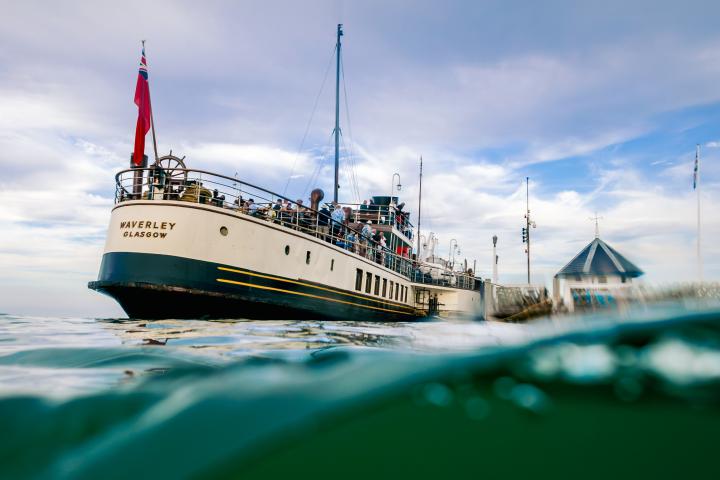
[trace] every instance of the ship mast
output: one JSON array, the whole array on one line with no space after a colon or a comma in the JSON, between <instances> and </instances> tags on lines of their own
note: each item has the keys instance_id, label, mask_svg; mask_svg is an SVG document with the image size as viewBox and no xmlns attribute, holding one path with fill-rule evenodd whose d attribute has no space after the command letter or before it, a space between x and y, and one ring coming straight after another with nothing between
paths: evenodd
<instances>
[{"instance_id":1,"label":"ship mast","mask_svg":"<svg viewBox=\"0 0 720 480\"><path fill-rule=\"evenodd\" d=\"M335 124L334 132L335 142L335 153L334 164L335 168L334 173L334 194L333 198L334 202L338 202L339 176L339 137L340 133L339 100L341 49L341 36L343 35L342 24L338 24L337 29L336 60L336 89Z\"/></svg>"}]
</instances>

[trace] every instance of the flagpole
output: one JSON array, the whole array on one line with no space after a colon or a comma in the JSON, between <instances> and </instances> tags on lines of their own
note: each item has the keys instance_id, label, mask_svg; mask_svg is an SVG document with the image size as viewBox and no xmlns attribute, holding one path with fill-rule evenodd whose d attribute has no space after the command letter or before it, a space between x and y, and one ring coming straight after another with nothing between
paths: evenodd
<instances>
[{"instance_id":1,"label":"flagpole","mask_svg":"<svg viewBox=\"0 0 720 480\"><path fill-rule=\"evenodd\" d=\"M154 117L151 101L150 101L151 125L153 144L154 149L155 161L157 163L159 157L158 154L158 150L157 146L156 137ZM145 40L142 40L143 52L145 49ZM148 86L148 99L150 100L150 90ZM146 57L147 59L147 54Z\"/></svg>"},{"instance_id":2,"label":"flagpole","mask_svg":"<svg viewBox=\"0 0 720 480\"><path fill-rule=\"evenodd\" d=\"M154 118L152 110L152 106L151 109L151 127L152 131L153 143L155 158L156 164L159 158L158 154L158 150L156 141L156 137L154 123Z\"/></svg>"},{"instance_id":3,"label":"flagpole","mask_svg":"<svg viewBox=\"0 0 720 480\"><path fill-rule=\"evenodd\" d=\"M701 245L701 204L700 181L700 145L696 144L696 165L697 169L696 174L697 209L697 246L698 278L701 283L703 280L703 271Z\"/></svg>"}]
</instances>

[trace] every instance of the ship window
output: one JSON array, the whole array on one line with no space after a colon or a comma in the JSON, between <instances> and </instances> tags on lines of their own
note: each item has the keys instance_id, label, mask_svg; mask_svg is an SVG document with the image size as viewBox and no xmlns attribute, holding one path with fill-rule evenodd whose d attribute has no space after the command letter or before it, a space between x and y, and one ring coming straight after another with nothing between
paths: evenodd
<instances>
[{"instance_id":1,"label":"ship window","mask_svg":"<svg viewBox=\"0 0 720 480\"><path fill-rule=\"evenodd\" d=\"M393 281L390 281L389 284L389 291L388 298L392 299L393 293L393 285L394 285Z\"/></svg>"},{"instance_id":2,"label":"ship window","mask_svg":"<svg viewBox=\"0 0 720 480\"><path fill-rule=\"evenodd\" d=\"M377 274L375 277L374 292L375 295L379 295L380 283L380 278Z\"/></svg>"},{"instance_id":3,"label":"ship window","mask_svg":"<svg viewBox=\"0 0 720 480\"><path fill-rule=\"evenodd\" d=\"M373 276L371 272L367 272L366 275L365 289L365 293L369 293L371 292L372 284L372 276Z\"/></svg>"},{"instance_id":4,"label":"ship window","mask_svg":"<svg viewBox=\"0 0 720 480\"><path fill-rule=\"evenodd\" d=\"M228 235L228 231L227 227L223 226L220 229L220 233L222 236L226 236Z\"/></svg>"},{"instance_id":5,"label":"ship window","mask_svg":"<svg viewBox=\"0 0 720 480\"><path fill-rule=\"evenodd\" d=\"M363 271L360 269L356 269L356 279L355 290L360 291L362 287L362 285Z\"/></svg>"},{"instance_id":6,"label":"ship window","mask_svg":"<svg viewBox=\"0 0 720 480\"><path fill-rule=\"evenodd\" d=\"M395 299L397 302L399 295L400 285L397 285L397 286L395 290Z\"/></svg>"},{"instance_id":7,"label":"ship window","mask_svg":"<svg viewBox=\"0 0 720 480\"><path fill-rule=\"evenodd\" d=\"M408 292L409 288L407 287L405 287L404 302L407 303Z\"/></svg>"},{"instance_id":8,"label":"ship window","mask_svg":"<svg viewBox=\"0 0 720 480\"><path fill-rule=\"evenodd\" d=\"M382 297L386 297L387 289L387 279L385 278L383 278L382 295Z\"/></svg>"},{"instance_id":9,"label":"ship window","mask_svg":"<svg viewBox=\"0 0 720 480\"><path fill-rule=\"evenodd\" d=\"M333 271L334 269L334 259L331 259L330 270Z\"/></svg>"},{"instance_id":10,"label":"ship window","mask_svg":"<svg viewBox=\"0 0 720 480\"><path fill-rule=\"evenodd\" d=\"M286 245L285 248L285 255L289 255L290 251L290 249L289 245Z\"/></svg>"},{"instance_id":11,"label":"ship window","mask_svg":"<svg viewBox=\"0 0 720 480\"><path fill-rule=\"evenodd\" d=\"M310 251L306 251L306 264L310 265L311 253Z\"/></svg>"}]
</instances>

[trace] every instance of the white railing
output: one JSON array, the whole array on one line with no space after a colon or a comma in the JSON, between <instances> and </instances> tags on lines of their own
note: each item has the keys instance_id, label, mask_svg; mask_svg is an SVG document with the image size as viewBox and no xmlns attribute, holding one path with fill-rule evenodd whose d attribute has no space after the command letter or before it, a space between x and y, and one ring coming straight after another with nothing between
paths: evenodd
<instances>
[{"instance_id":1,"label":"white railing","mask_svg":"<svg viewBox=\"0 0 720 480\"><path fill-rule=\"evenodd\" d=\"M368 221L375 225L386 225L391 226L407 238L412 241L414 227L411 222L409 213L399 209L395 204L371 204L344 204L353 210L349 219L351 223L364 223Z\"/></svg>"},{"instance_id":2,"label":"white railing","mask_svg":"<svg viewBox=\"0 0 720 480\"><path fill-rule=\"evenodd\" d=\"M404 213L402 222L398 223L401 216L393 205L367 205L368 209L351 208L356 205L343 206L343 222L335 221L327 204L312 208L270 191L235 178L195 169L174 169L168 173L162 168L151 167L124 170L116 174L115 203L135 200L176 201L204 204L232 211L239 215L247 215L313 236L363 257L392 270L415 282L466 289L475 289L477 284L473 276L458 272L442 271L437 267L418 263L405 256L399 255L380 244L381 233L375 236L363 235L361 222L370 221L369 228L373 225L393 225L402 232L413 229ZM412 232L405 235L411 239Z\"/></svg>"}]
</instances>

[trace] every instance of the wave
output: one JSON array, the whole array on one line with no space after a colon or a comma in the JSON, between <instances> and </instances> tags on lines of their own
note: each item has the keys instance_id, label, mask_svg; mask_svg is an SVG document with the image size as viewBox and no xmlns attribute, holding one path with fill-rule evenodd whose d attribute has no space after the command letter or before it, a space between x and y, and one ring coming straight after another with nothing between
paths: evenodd
<instances>
[{"instance_id":1,"label":"wave","mask_svg":"<svg viewBox=\"0 0 720 480\"><path fill-rule=\"evenodd\" d=\"M297 353L267 352L238 359L191 353L182 348L37 348L0 357L0 368L38 368L120 372L129 380L101 390L61 399L39 394L9 396L0 400L0 477L70 478L327 477L512 478L546 476L596 478L640 476L674 479L687 474L719 478L720 466L715 460L715 438L720 426L720 314L714 311L574 332L510 346L452 352L334 347Z\"/></svg>"}]
</instances>

